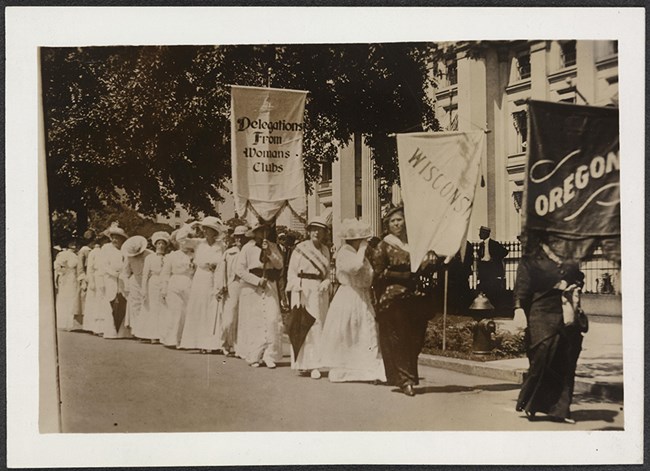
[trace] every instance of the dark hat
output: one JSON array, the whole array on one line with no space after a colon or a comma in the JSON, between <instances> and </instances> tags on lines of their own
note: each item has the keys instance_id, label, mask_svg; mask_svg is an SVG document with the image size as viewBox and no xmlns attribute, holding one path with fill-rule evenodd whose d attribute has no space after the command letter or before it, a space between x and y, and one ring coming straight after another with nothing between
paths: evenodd
<instances>
[{"instance_id":1,"label":"dark hat","mask_svg":"<svg viewBox=\"0 0 650 471\"><path fill-rule=\"evenodd\" d=\"M383 217L383 220L386 221L394 214L398 212L404 212L404 207L401 205L397 206L390 206Z\"/></svg>"},{"instance_id":2,"label":"dark hat","mask_svg":"<svg viewBox=\"0 0 650 471\"><path fill-rule=\"evenodd\" d=\"M480 226L480 230L483 231L487 231L489 234L491 231L491 229L489 227L485 226Z\"/></svg>"}]
</instances>

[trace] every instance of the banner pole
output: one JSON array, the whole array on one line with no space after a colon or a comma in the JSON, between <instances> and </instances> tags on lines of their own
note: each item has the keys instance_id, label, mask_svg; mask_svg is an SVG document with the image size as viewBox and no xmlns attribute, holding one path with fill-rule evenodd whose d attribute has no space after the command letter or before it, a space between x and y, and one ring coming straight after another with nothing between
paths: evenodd
<instances>
[{"instance_id":1,"label":"banner pole","mask_svg":"<svg viewBox=\"0 0 650 471\"><path fill-rule=\"evenodd\" d=\"M445 269L444 284L444 289L443 312L443 339L442 350L445 351L446 349L446 328L447 306L448 284L448 271L449 270Z\"/></svg>"}]
</instances>

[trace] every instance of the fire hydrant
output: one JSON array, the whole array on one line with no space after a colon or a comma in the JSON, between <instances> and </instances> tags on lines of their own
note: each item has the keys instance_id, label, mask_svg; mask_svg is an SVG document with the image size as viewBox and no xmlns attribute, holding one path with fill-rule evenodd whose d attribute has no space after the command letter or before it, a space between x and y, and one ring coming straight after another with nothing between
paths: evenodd
<instances>
[{"instance_id":1,"label":"fire hydrant","mask_svg":"<svg viewBox=\"0 0 650 471\"><path fill-rule=\"evenodd\" d=\"M495 346L496 325L494 320L485 318L475 323L473 327L473 346L472 344L473 353L478 354L487 354L491 352Z\"/></svg>"}]
</instances>

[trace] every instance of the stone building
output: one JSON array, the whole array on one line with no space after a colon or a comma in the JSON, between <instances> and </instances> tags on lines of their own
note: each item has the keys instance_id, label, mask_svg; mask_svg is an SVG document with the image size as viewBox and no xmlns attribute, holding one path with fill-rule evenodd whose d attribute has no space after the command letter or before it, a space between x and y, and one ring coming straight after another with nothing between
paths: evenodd
<instances>
[{"instance_id":1,"label":"stone building","mask_svg":"<svg viewBox=\"0 0 650 471\"><path fill-rule=\"evenodd\" d=\"M494 238L507 241L515 240L520 231L520 208L523 185L527 132L526 108L528 99L606 106L618 103L618 53L616 41L569 40L565 41L523 41L493 41L476 44L457 43L448 48L449 54L439 61L432 62L431 73L437 85L432 91L435 96L435 113L442 127L447 130L488 130L486 159L482 164L483 184L478 188L468 235L471 240L476 240L479 226L486 225L492 228ZM355 136L350 145L340 149L338 161L324 167L322 180L308 199L309 215L330 214L335 235L340 220L350 217L358 217L368 222L378 235L381 230L378 184L373 177L373 164L370 150L362 144L360 136ZM395 190L393 200L399 202L399 191Z\"/></svg>"}]
</instances>

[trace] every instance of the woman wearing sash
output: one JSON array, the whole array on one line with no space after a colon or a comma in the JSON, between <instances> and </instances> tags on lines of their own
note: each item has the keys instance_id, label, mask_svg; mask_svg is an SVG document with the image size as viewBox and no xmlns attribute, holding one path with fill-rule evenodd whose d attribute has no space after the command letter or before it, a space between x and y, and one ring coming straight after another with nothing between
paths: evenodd
<instances>
[{"instance_id":1,"label":"woman wearing sash","mask_svg":"<svg viewBox=\"0 0 650 471\"><path fill-rule=\"evenodd\" d=\"M320 361L320 343L322 331L329 305L329 281L330 252L324 241L328 227L325 219L321 217L314 217L307 226L308 239L298 244L293 251L290 260L287 275L287 289L291 294L291 307L304 306L311 316L315 317L315 321L308 332L306 338L297 355L292 348L292 355L291 368L303 374L311 370L311 379L318 379L322 376L318 368Z\"/></svg>"},{"instance_id":2,"label":"woman wearing sash","mask_svg":"<svg viewBox=\"0 0 650 471\"><path fill-rule=\"evenodd\" d=\"M413 387L419 383L418 370L418 357L422 349L428 320L431 316L426 308L426 304L432 302L416 295L416 276L411 273L409 248L407 239L403 207L397 207L388 212L384 220L389 232L378 245L373 254L373 262L375 273L374 287L378 301L377 316L379 327L380 345L388 384L398 386L406 396L414 396L415 392Z\"/></svg>"},{"instance_id":3,"label":"woman wearing sash","mask_svg":"<svg viewBox=\"0 0 650 471\"><path fill-rule=\"evenodd\" d=\"M276 244L266 239L270 229L267 225L258 223L246 235L253 238L242 249L236 264L235 273L241 280L241 289L239 301L239 317L238 348L241 356L252 367L259 367L262 362L269 368L273 369L282 356L281 341L281 321L278 287L278 283L283 265L282 256Z\"/></svg>"}]
</instances>

